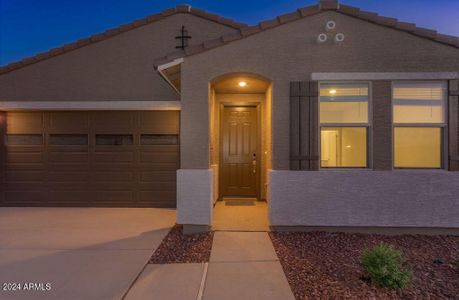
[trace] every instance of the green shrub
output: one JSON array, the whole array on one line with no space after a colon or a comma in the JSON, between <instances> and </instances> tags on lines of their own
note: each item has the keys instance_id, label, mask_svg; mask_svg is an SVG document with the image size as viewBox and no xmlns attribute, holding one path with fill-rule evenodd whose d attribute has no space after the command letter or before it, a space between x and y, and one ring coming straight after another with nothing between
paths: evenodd
<instances>
[{"instance_id":1,"label":"green shrub","mask_svg":"<svg viewBox=\"0 0 459 300\"><path fill-rule=\"evenodd\" d=\"M404 260L400 252L389 245L381 243L380 245L371 249L364 249L362 256L362 265L364 270L373 282L382 287L392 288L393 289L404 288L408 286L411 279L411 273L407 270L403 268Z\"/></svg>"},{"instance_id":2,"label":"green shrub","mask_svg":"<svg viewBox=\"0 0 459 300\"><path fill-rule=\"evenodd\" d=\"M456 268L459 269L459 259L457 260L456 260L454 264L455 264Z\"/></svg>"}]
</instances>

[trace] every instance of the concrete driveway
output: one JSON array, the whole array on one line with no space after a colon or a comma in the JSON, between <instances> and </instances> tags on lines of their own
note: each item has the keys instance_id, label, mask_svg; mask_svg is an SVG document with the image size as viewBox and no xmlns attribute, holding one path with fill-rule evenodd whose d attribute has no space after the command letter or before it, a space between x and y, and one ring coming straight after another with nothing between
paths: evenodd
<instances>
[{"instance_id":1,"label":"concrete driveway","mask_svg":"<svg viewBox=\"0 0 459 300\"><path fill-rule=\"evenodd\" d=\"M0 299L121 299L175 221L175 210L143 208L135 209L113 208L0 208L0 282L2 286L0 293ZM10 291L18 287L18 283L22 290Z\"/></svg>"}]
</instances>

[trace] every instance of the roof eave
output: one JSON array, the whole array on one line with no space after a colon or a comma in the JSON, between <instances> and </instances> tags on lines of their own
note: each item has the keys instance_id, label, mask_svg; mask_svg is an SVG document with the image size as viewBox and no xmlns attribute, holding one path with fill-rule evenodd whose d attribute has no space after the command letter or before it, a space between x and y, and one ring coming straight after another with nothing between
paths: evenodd
<instances>
[{"instance_id":1,"label":"roof eave","mask_svg":"<svg viewBox=\"0 0 459 300\"><path fill-rule=\"evenodd\" d=\"M318 5L314 5L301 8L293 12L282 15L270 20L263 21L256 25L242 28L238 32L225 35L215 39L199 44L191 46L185 49L184 57L195 55L230 43L264 31L272 29L287 23L295 21L327 11L332 11L356 18L360 20L391 28L411 34L419 37L424 38L443 44L457 48L459 48L459 37L445 35L429 29L418 27L414 24L399 21L395 18L381 16L376 13L367 11L363 11L356 7L340 4L335 0L321 0ZM162 58L163 61L170 61L169 56Z\"/></svg>"},{"instance_id":2,"label":"roof eave","mask_svg":"<svg viewBox=\"0 0 459 300\"><path fill-rule=\"evenodd\" d=\"M176 14L189 14L239 30L247 26L246 24L239 22L202 10L194 8L189 5L178 5L178 6L164 10L159 13L148 16L138 20L109 29L101 33L98 33L85 38L80 39L74 42L66 44L60 47L54 48L36 55L22 59L22 60L10 63L4 66L0 66L0 75L43 61L50 58L58 56L107 39L142 26L150 24Z\"/></svg>"},{"instance_id":3,"label":"roof eave","mask_svg":"<svg viewBox=\"0 0 459 300\"><path fill-rule=\"evenodd\" d=\"M170 62L169 62L155 66L155 68L159 73L164 80L180 95L181 93L180 86L176 86L169 77L166 71L167 70L171 68L175 67L183 63L184 62L184 58L177 58Z\"/></svg>"}]
</instances>

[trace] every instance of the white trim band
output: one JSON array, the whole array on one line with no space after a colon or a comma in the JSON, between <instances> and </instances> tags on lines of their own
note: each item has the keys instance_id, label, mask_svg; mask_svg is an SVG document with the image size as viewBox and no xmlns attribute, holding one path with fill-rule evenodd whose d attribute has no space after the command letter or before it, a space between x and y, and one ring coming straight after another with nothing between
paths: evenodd
<instances>
[{"instance_id":1,"label":"white trim band","mask_svg":"<svg viewBox=\"0 0 459 300\"><path fill-rule=\"evenodd\" d=\"M6 111L17 110L181 110L181 101L0 101L0 110Z\"/></svg>"},{"instance_id":2,"label":"white trim band","mask_svg":"<svg viewBox=\"0 0 459 300\"><path fill-rule=\"evenodd\" d=\"M375 73L371 72L367 73L360 73L357 72L353 73L311 73L311 80L318 80L316 81L325 80L442 80L459 79L459 72L415 72L409 73L387 72Z\"/></svg>"}]
</instances>

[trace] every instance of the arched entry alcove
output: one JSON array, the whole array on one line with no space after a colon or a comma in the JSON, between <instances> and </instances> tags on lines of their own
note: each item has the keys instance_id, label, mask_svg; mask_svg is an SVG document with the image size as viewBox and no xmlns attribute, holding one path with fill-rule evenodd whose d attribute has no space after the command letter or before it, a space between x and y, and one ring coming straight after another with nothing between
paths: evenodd
<instances>
[{"instance_id":1,"label":"arched entry alcove","mask_svg":"<svg viewBox=\"0 0 459 300\"><path fill-rule=\"evenodd\" d=\"M209 126L210 138L210 161L215 174L214 183L214 201L228 197L233 198L265 200L267 195L267 172L271 167L271 99L272 89L270 80L260 75L249 73L233 73L219 76L210 82L210 122Z\"/></svg>"}]
</instances>

